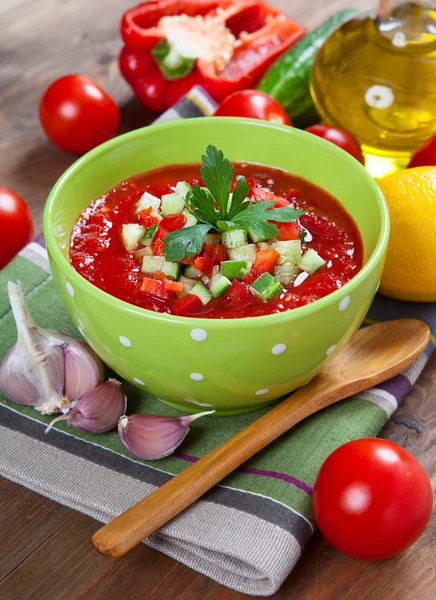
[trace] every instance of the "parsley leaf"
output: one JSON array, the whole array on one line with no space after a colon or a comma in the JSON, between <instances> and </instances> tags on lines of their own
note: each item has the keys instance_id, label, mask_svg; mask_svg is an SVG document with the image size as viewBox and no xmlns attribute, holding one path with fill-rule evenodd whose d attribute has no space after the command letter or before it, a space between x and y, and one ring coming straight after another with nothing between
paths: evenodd
<instances>
[{"instance_id":1,"label":"parsley leaf","mask_svg":"<svg viewBox=\"0 0 436 600\"><path fill-rule=\"evenodd\" d=\"M163 250L165 255L165 259L169 262L177 262L182 260L186 257L191 258L200 252L203 246L205 236L213 226L203 223L170 232L163 240L165 243Z\"/></svg>"},{"instance_id":2,"label":"parsley leaf","mask_svg":"<svg viewBox=\"0 0 436 600\"><path fill-rule=\"evenodd\" d=\"M215 226L219 216L215 209L213 200L210 195L206 190L195 184L190 192L188 192L186 200L192 207L192 214L200 221L211 224L211 226Z\"/></svg>"},{"instance_id":3,"label":"parsley leaf","mask_svg":"<svg viewBox=\"0 0 436 600\"><path fill-rule=\"evenodd\" d=\"M219 217L225 221L227 212L230 189L234 173L234 169L231 165L228 159L224 158L223 152L219 150L213 145L208 145L206 152L202 157L203 164L200 168L203 183L209 190L217 204L219 209Z\"/></svg>"},{"instance_id":4,"label":"parsley leaf","mask_svg":"<svg viewBox=\"0 0 436 600\"><path fill-rule=\"evenodd\" d=\"M293 221L305 213L305 210L296 210L291 206L274 208L275 201L261 201L251 204L247 199L250 187L244 176L238 176L231 197L230 191L234 173L234 169L221 151L210 144L202 157L203 163L200 168L203 183L207 188L200 187L196 183L186 196L186 210L197 218L198 223L193 226L170 232L164 239L165 244L163 250L166 260L170 262L178 262L187 257L191 258L202 250L205 235L212 229L220 232L243 228L264 239L280 235L280 231L275 222L284 223Z\"/></svg>"},{"instance_id":5,"label":"parsley leaf","mask_svg":"<svg viewBox=\"0 0 436 600\"><path fill-rule=\"evenodd\" d=\"M249 207L249 202L245 201L248 195L250 189L250 185L247 182L244 176L237 176L237 182L233 192L231 204L229 209L227 212L226 220L231 221L234 216Z\"/></svg>"},{"instance_id":6,"label":"parsley leaf","mask_svg":"<svg viewBox=\"0 0 436 600\"><path fill-rule=\"evenodd\" d=\"M242 226L252 228L253 221L258 221L262 220L267 221L286 222L290 222L305 214L305 210L296 210L291 207L284 207L273 209L274 201L259 201L244 210L232 218L233 222Z\"/></svg>"}]
</instances>

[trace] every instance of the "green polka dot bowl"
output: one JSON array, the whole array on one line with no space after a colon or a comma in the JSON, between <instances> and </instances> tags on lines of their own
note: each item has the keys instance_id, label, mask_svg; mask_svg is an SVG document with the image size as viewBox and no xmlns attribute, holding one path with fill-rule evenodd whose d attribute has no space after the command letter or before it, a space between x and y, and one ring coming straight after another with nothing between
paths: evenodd
<instances>
[{"instance_id":1,"label":"green polka dot bowl","mask_svg":"<svg viewBox=\"0 0 436 600\"><path fill-rule=\"evenodd\" d=\"M88 342L104 361L122 377L174 407L189 413L213 409L220 415L238 414L265 406L308 382L349 339L361 324L379 285L387 245L389 224L387 208L378 186L362 165L344 151L317 137L293 128L249 119L215 118L199 118L146 127L118 137L89 152L69 168L55 185L47 201L44 217L44 231L53 276L69 313ZM199 319L160 314L130 305L101 291L79 275L69 264L69 245L71 232L79 214L90 202L121 181L136 174L166 165L200 162L201 155L210 143L221 149L229 160L255 162L287 170L325 189L337 198L357 223L364 243L364 266L356 276L339 290L309 305L275 315L227 320Z\"/></svg>"}]
</instances>

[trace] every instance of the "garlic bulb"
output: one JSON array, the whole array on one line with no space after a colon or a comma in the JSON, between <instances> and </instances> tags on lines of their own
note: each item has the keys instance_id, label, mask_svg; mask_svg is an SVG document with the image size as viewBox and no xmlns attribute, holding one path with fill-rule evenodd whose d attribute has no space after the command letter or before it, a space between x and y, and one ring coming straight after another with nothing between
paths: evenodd
<instances>
[{"instance_id":1,"label":"garlic bulb","mask_svg":"<svg viewBox=\"0 0 436 600\"><path fill-rule=\"evenodd\" d=\"M8 293L17 328L17 343L7 354L0 365L0 388L10 400L19 404L33 406L44 414L68 411L72 401L78 400L90 392L104 380L104 366L102 362L88 345L78 341L64 332L40 328L34 321L27 307L21 283L8 282Z\"/></svg>"},{"instance_id":2,"label":"garlic bulb","mask_svg":"<svg viewBox=\"0 0 436 600\"><path fill-rule=\"evenodd\" d=\"M172 454L185 438L189 430L190 423L196 419L214 412L214 410L196 414L183 416L178 418L155 415L136 414L129 416L123 415L120 419L118 425L118 432L122 443L129 452L144 460L153 460L162 458Z\"/></svg>"},{"instance_id":3,"label":"garlic bulb","mask_svg":"<svg viewBox=\"0 0 436 600\"><path fill-rule=\"evenodd\" d=\"M109 379L108 381L100 385L85 395L79 400L73 403L73 407L66 414L56 418L52 421L45 431L45 434L49 432L55 422L62 420L66 420L78 428L86 432L93 433L103 433L115 428L121 416L125 412L126 406L126 399L121 389L121 383L114 379Z\"/></svg>"},{"instance_id":4,"label":"garlic bulb","mask_svg":"<svg viewBox=\"0 0 436 600\"><path fill-rule=\"evenodd\" d=\"M10 302L17 328L17 341L14 347L7 353L0 366L0 388L9 399L19 404L36 406L44 415L61 411L69 406L71 402L63 396L65 370L64 352L62 346L56 344L52 345L37 326L30 314L26 305L21 283L8 282L8 290Z\"/></svg>"},{"instance_id":5,"label":"garlic bulb","mask_svg":"<svg viewBox=\"0 0 436 600\"><path fill-rule=\"evenodd\" d=\"M89 393L104 381L104 366L102 362L88 345L77 341L71 338L71 342L67 343L64 347L65 363L65 395L71 399L77 400Z\"/></svg>"}]
</instances>

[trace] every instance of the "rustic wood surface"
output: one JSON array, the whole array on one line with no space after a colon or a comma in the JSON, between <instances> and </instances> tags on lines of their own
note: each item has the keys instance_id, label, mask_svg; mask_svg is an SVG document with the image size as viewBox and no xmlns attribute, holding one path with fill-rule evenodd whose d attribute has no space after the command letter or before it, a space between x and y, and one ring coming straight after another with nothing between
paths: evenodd
<instances>
[{"instance_id":1,"label":"rustic wood surface","mask_svg":"<svg viewBox=\"0 0 436 600\"><path fill-rule=\"evenodd\" d=\"M36 233L40 233L43 204L50 189L60 174L74 161L74 157L63 153L49 143L39 127L37 113L39 99L46 86L58 76L73 72L85 73L97 80L118 101L122 111L122 132L147 124L152 117L132 97L129 89L119 76L116 59L120 47L118 24L121 12L134 1L99 0L1 0L0 5L1 38L0 44L0 184L11 188L24 197L31 207L34 216ZM0 598L7 600L80 600L143 600L242 600L248 596L231 591L154 550L142 545L123 558L115 560L101 556L92 548L91 537L100 526L96 521L6 480L0 480ZM379 562L360 562L339 554L318 533L313 537L297 567L273 599L281 600L433 600L436 596L436 570L434 566L436 523L435 518L417 543L399 557ZM436 394L436 355L426 368L417 385L395 415L399 417L413 418L424 426L421 434L391 420L381 435L403 445L420 460L436 485L436 414L432 401ZM276 0L275 4L287 11L294 18L312 29L334 12L347 6L365 9L374 4L368 0Z\"/></svg>"}]
</instances>

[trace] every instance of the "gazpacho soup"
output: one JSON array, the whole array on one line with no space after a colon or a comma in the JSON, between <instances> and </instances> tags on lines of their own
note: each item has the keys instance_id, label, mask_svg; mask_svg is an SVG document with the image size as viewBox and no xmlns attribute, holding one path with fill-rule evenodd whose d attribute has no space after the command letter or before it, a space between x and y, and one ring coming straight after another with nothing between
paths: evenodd
<instances>
[{"instance_id":1,"label":"gazpacho soup","mask_svg":"<svg viewBox=\"0 0 436 600\"><path fill-rule=\"evenodd\" d=\"M286 311L311 303L335 291L351 279L362 266L362 243L357 227L345 210L330 194L307 181L284 171L267 166L242 162L231 164L215 146L208 146L201 165L173 165L131 177L92 202L79 216L71 235L70 258L72 266L87 280L105 292L124 301L152 311L183 316L224 319L259 316Z\"/></svg>"}]
</instances>

